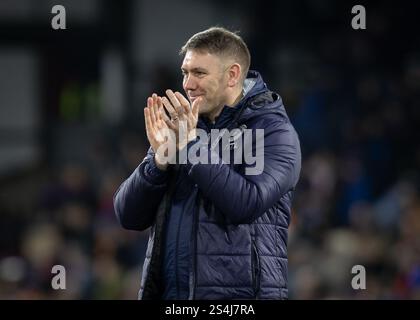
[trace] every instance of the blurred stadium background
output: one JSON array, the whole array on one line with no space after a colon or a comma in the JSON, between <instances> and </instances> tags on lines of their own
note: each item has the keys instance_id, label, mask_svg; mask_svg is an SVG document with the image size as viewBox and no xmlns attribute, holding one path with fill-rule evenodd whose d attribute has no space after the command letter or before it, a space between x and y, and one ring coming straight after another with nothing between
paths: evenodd
<instances>
[{"instance_id":1,"label":"blurred stadium background","mask_svg":"<svg viewBox=\"0 0 420 320\"><path fill-rule=\"evenodd\" d=\"M148 95L168 88L181 89L179 47L193 34L215 24L241 31L252 53L252 68L260 71L271 89L280 93L301 139L303 155L303 169L295 200L289 240L289 269L290 299L420 299L420 191L419 187L420 145L416 136L420 121L420 6L408 1L353 2L304 0L296 1L181 1L41 0L0 0L0 299L136 299L148 233L122 230L114 217L112 198L114 191L143 158L148 147L144 129L142 110ZM366 267L368 289L356 291L351 288L351 267L357 263ZM67 290L51 290L51 266L62 264L67 270ZM357 4L365 5L367 13L367 30L351 29L351 7ZM51 9L56 3L66 7L66 30L53 30Z\"/></svg>"}]
</instances>

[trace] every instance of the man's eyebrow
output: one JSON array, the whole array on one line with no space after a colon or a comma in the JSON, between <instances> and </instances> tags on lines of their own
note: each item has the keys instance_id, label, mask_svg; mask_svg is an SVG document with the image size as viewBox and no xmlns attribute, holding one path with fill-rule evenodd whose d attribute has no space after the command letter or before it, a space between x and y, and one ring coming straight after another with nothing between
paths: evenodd
<instances>
[{"instance_id":1,"label":"man's eyebrow","mask_svg":"<svg viewBox=\"0 0 420 320\"><path fill-rule=\"evenodd\" d=\"M207 69L199 67L191 68L193 69L189 70L185 68L181 67L181 71L184 72L207 72Z\"/></svg>"}]
</instances>

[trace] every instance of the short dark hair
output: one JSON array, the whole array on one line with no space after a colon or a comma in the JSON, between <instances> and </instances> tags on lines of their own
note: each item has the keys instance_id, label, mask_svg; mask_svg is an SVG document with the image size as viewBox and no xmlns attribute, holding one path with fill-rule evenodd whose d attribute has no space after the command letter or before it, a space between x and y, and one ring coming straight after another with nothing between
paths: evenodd
<instances>
[{"instance_id":1,"label":"short dark hair","mask_svg":"<svg viewBox=\"0 0 420 320\"><path fill-rule=\"evenodd\" d=\"M206 52L217 55L232 58L242 66L242 77L245 79L250 66L251 59L249 49L243 40L236 32L232 32L222 27L212 27L208 29L193 35L180 50L180 55L184 55L189 50Z\"/></svg>"}]
</instances>

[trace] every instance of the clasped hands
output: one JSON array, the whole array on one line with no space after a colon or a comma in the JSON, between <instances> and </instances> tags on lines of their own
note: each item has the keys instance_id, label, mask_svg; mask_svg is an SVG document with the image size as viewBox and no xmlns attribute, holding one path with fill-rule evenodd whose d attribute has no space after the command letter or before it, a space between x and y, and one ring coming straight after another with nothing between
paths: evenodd
<instances>
[{"instance_id":1,"label":"clasped hands","mask_svg":"<svg viewBox=\"0 0 420 320\"><path fill-rule=\"evenodd\" d=\"M176 156L176 152L183 149L188 143L196 138L196 129L198 118L198 107L201 97L193 101L192 105L181 93L170 90L166 90L166 96L161 97L154 93L152 96L147 98L147 106L144 110L145 124L147 137L152 148L155 153L155 161L157 166L162 170L166 170L171 158ZM165 110L168 112L169 116L166 114Z\"/></svg>"}]
</instances>

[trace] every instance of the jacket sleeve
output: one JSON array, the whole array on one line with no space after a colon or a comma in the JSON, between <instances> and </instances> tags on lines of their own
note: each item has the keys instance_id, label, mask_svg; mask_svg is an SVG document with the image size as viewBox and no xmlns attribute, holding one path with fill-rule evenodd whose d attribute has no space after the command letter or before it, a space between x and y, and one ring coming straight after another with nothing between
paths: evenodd
<instances>
[{"instance_id":1,"label":"jacket sleeve","mask_svg":"<svg viewBox=\"0 0 420 320\"><path fill-rule=\"evenodd\" d=\"M263 138L264 142L263 150L257 160L263 163L263 171L256 175L245 175L245 170L238 172L220 159L217 165L212 160L210 164L194 163L187 163L189 175L203 193L227 219L227 221L234 224L249 223L260 216L271 207L286 193L295 187L299 177L301 165L301 155L298 137L293 127L289 122L271 121L260 123L260 127L264 128ZM255 154L257 142L253 139L252 149ZM210 157L220 157L213 150ZM255 165L244 164L244 168L255 167ZM209 148L203 144L200 148Z\"/></svg>"},{"instance_id":2,"label":"jacket sleeve","mask_svg":"<svg viewBox=\"0 0 420 320\"><path fill-rule=\"evenodd\" d=\"M157 209L166 190L168 177L168 171L161 171L156 165L154 161L154 154L151 148L150 148L145 158L142 162L127 179L123 182L114 195L114 209L118 220L122 226L127 229L143 231L152 225L155 218Z\"/></svg>"}]
</instances>

